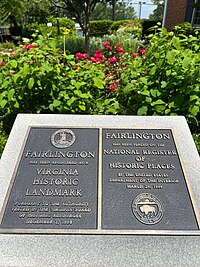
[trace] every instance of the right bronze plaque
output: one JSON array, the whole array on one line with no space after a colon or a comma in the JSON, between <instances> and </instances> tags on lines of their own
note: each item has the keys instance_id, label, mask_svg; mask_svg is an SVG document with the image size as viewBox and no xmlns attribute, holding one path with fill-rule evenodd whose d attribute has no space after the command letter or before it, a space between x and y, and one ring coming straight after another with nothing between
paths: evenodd
<instances>
[{"instance_id":1,"label":"right bronze plaque","mask_svg":"<svg viewBox=\"0 0 200 267\"><path fill-rule=\"evenodd\" d=\"M173 134L171 129L118 129L114 128L106 129L102 129L102 196L102 229L107 230L184 230L188 231L193 230L198 230L198 224L188 186L187 181L176 146Z\"/></svg>"}]
</instances>

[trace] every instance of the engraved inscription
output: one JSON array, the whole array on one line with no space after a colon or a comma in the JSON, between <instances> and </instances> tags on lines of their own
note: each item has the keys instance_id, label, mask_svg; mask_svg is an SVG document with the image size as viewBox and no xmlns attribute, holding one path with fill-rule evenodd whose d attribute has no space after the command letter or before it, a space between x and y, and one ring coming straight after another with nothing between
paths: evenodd
<instances>
[{"instance_id":1,"label":"engraved inscription","mask_svg":"<svg viewBox=\"0 0 200 267\"><path fill-rule=\"evenodd\" d=\"M99 130L91 128L72 129L36 128L32 127L30 131L21 159L3 218L1 228L33 228L72 229L97 229L97 192Z\"/></svg>"},{"instance_id":2,"label":"engraved inscription","mask_svg":"<svg viewBox=\"0 0 200 267\"><path fill-rule=\"evenodd\" d=\"M162 229L168 230L185 229L196 229L198 228L182 168L171 130L165 129L103 129L103 166L102 175L103 179L102 224L102 229L147 230L151 229L155 230Z\"/></svg>"}]
</instances>

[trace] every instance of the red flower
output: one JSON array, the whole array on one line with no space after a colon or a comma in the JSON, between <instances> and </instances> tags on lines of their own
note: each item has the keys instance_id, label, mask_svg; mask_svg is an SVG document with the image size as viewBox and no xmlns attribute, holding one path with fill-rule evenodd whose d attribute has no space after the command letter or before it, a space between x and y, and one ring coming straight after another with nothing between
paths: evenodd
<instances>
[{"instance_id":1,"label":"red flower","mask_svg":"<svg viewBox=\"0 0 200 267\"><path fill-rule=\"evenodd\" d=\"M5 62L3 60L0 64L0 66L5 66Z\"/></svg>"},{"instance_id":2,"label":"red flower","mask_svg":"<svg viewBox=\"0 0 200 267\"><path fill-rule=\"evenodd\" d=\"M107 46L111 43L108 41L104 42L103 43L104 46Z\"/></svg>"},{"instance_id":3,"label":"red flower","mask_svg":"<svg viewBox=\"0 0 200 267\"><path fill-rule=\"evenodd\" d=\"M29 50L37 47L35 46L29 45L25 48L27 48L27 50Z\"/></svg>"},{"instance_id":4,"label":"red flower","mask_svg":"<svg viewBox=\"0 0 200 267\"><path fill-rule=\"evenodd\" d=\"M92 56L95 58L103 58L103 55L101 53L97 53Z\"/></svg>"},{"instance_id":5,"label":"red flower","mask_svg":"<svg viewBox=\"0 0 200 267\"><path fill-rule=\"evenodd\" d=\"M116 47L120 47L120 44L118 43L117 42Z\"/></svg>"},{"instance_id":6,"label":"red flower","mask_svg":"<svg viewBox=\"0 0 200 267\"><path fill-rule=\"evenodd\" d=\"M112 49L112 47L108 45L106 46L106 50L111 51Z\"/></svg>"},{"instance_id":7,"label":"red flower","mask_svg":"<svg viewBox=\"0 0 200 267\"><path fill-rule=\"evenodd\" d=\"M83 54L84 59L85 58L88 58L89 56L89 55L85 53L86 54Z\"/></svg>"},{"instance_id":8,"label":"red flower","mask_svg":"<svg viewBox=\"0 0 200 267\"><path fill-rule=\"evenodd\" d=\"M118 58L113 57L111 58L109 58L110 63L116 63L117 59Z\"/></svg>"},{"instance_id":9,"label":"red flower","mask_svg":"<svg viewBox=\"0 0 200 267\"><path fill-rule=\"evenodd\" d=\"M74 66L73 68L74 70L78 69L78 66Z\"/></svg>"},{"instance_id":10,"label":"red flower","mask_svg":"<svg viewBox=\"0 0 200 267\"><path fill-rule=\"evenodd\" d=\"M139 55L135 53L134 53L131 55L135 58Z\"/></svg>"},{"instance_id":11,"label":"red flower","mask_svg":"<svg viewBox=\"0 0 200 267\"><path fill-rule=\"evenodd\" d=\"M124 53L124 49L119 47L118 46L117 50L120 55L123 55Z\"/></svg>"},{"instance_id":12,"label":"red flower","mask_svg":"<svg viewBox=\"0 0 200 267\"><path fill-rule=\"evenodd\" d=\"M102 53L102 50L96 50L96 52L97 54Z\"/></svg>"},{"instance_id":13,"label":"red flower","mask_svg":"<svg viewBox=\"0 0 200 267\"><path fill-rule=\"evenodd\" d=\"M82 53L76 53L75 56L80 59L82 59L84 57Z\"/></svg>"},{"instance_id":14,"label":"red flower","mask_svg":"<svg viewBox=\"0 0 200 267\"><path fill-rule=\"evenodd\" d=\"M140 47L138 49L138 53L141 55L139 56L146 55L146 51Z\"/></svg>"},{"instance_id":15,"label":"red flower","mask_svg":"<svg viewBox=\"0 0 200 267\"><path fill-rule=\"evenodd\" d=\"M99 57L95 58L95 61L101 63L102 63L102 62L101 58L97 58Z\"/></svg>"},{"instance_id":16,"label":"red flower","mask_svg":"<svg viewBox=\"0 0 200 267\"><path fill-rule=\"evenodd\" d=\"M111 91L112 90L116 90L116 86L117 85L113 84L111 85L110 86Z\"/></svg>"}]
</instances>

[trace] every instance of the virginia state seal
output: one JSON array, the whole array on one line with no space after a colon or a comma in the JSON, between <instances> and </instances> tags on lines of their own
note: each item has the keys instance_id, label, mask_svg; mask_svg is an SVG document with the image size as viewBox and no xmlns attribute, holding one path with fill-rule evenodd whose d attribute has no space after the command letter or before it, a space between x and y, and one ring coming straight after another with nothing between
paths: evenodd
<instances>
[{"instance_id":1,"label":"virginia state seal","mask_svg":"<svg viewBox=\"0 0 200 267\"><path fill-rule=\"evenodd\" d=\"M72 130L68 129L60 129L53 133L51 137L51 142L54 147L61 148L65 148L70 146L74 143L76 138L74 132Z\"/></svg>"},{"instance_id":2,"label":"virginia state seal","mask_svg":"<svg viewBox=\"0 0 200 267\"><path fill-rule=\"evenodd\" d=\"M163 210L161 202L157 197L151 194L147 193L143 193L138 195L134 198L134 199L132 203L132 209L133 213L137 220L144 224L152 225L157 223L160 222L163 216Z\"/></svg>"}]
</instances>

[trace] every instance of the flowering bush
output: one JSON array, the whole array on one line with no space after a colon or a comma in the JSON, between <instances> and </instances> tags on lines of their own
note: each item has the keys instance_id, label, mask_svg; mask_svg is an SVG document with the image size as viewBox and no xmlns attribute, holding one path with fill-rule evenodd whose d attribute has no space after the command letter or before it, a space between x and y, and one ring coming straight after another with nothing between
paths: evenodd
<instances>
[{"instance_id":1,"label":"flowering bush","mask_svg":"<svg viewBox=\"0 0 200 267\"><path fill-rule=\"evenodd\" d=\"M10 114L14 116L19 112L40 113L73 113L96 114L117 114L152 115L185 115L189 122L195 130L200 120L200 55L199 36L179 37L167 32L164 28L150 36L148 47L144 47L142 42L138 41L131 48L126 49L121 42L113 42L112 38L102 41L98 48L89 55L77 51L75 55L67 55L55 47L54 43L41 36L34 42L27 41L10 54L0 53L0 115L7 119Z\"/></svg>"}]
</instances>

